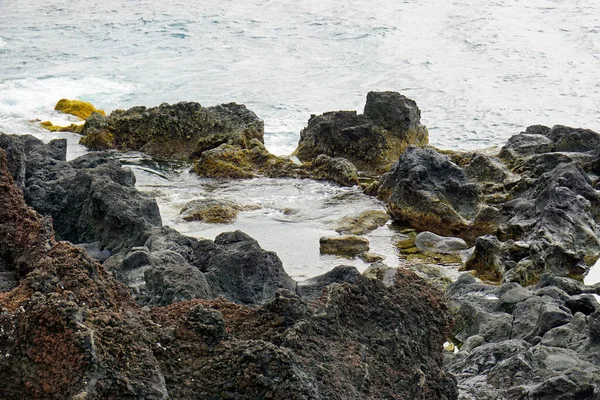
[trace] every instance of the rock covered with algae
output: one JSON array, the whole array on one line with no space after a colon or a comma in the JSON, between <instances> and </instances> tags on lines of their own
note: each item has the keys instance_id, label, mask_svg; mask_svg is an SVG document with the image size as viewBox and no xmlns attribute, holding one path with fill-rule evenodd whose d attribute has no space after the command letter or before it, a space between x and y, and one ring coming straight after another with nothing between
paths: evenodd
<instances>
[{"instance_id":1,"label":"rock covered with algae","mask_svg":"<svg viewBox=\"0 0 600 400\"><path fill-rule=\"evenodd\" d=\"M97 109L90 103L88 102L78 100L61 99L57 103L54 109L56 111L75 116L82 120L86 120L94 113L104 116L106 115L105 111ZM70 123L72 124L65 126L54 125L51 121L44 121L40 123L41 127L52 132L65 132L82 133L83 128L83 124Z\"/></svg>"}]
</instances>

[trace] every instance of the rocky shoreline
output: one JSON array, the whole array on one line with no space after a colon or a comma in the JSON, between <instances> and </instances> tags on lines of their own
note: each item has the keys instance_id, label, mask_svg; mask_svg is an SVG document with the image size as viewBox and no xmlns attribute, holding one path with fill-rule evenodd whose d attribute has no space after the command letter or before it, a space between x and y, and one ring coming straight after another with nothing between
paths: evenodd
<instances>
[{"instance_id":1,"label":"rocky shoreline","mask_svg":"<svg viewBox=\"0 0 600 400\"><path fill-rule=\"evenodd\" d=\"M250 109L234 103L205 108L194 102L114 111L106 116L92 112L80 129L83 144L96 151L67 162L65 140L42 142L32 137L0 134L1 217L0 240L0 376L4 382L0 397L57 398L134 398L453 399L594 399L600 397L600 322L599 285L583 286L583 277L600 256L600 191L600 135L587 129L534 126L514 136L496 153L443 151L429 147L417 103L395 92L370 92L363 114L343 110L310 117L293 157L275 157L263 146L264 124ZM113 150L137 150L158 157L191 163L198 176L222 179L244 179L259 176L327 180L342 185L358 185L387 204L388 215L368 214L340 222L339 237L321 239L321 251L362 257L373 265L362 274L352 267L339 266L324 275L299 283L289 277L276 254L262 249L257 241L241 231L223 233L213 240L191 238L163 225L155 199L135 189L135 175L114 157ZM386 267L360 236L389 219L404 229L397 246L414 270ZM190 204L189 218L233 218L243 204ZM448 262L466 271L454 283L440 277ZM442 351L443 342L450 342L454 352Z\"/></svg>"}]
</instances>

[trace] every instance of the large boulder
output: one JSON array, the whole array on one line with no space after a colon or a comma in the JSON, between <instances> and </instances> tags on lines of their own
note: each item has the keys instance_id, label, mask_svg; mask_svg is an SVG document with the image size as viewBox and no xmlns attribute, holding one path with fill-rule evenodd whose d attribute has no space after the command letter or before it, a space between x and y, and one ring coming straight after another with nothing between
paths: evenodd
<instances>
[{"instance_id":1,"label":"large boulder","mask_svg":"<svg viewBox=\"0 0 600 400\"><path fill-rule=\"evenodd\" d=\"M83 126L82 134L91 136L82 140L82 144L101 143L113 143L118 149L141 151L154 156L184 159L196 158L206 150L213 149L224 143L245 148L253 138L263 142L264 124L254 113L243 105L231 103L206 108L197 103L189 102L181 102L173 105L164 103L159 106L148 108L140 106L125 110L115 110L107 117L96 115Z\"/></svg>"},{"instance_id":2,"label":"large boulder","mask_svg":"<svg viewBox=\"0 0 600 400\"><path fill-rule=\"evenodd\" d=\"M333 157L342 157L348 159L360 170L373 171L384 171L411 144L424 146L428 143L428 133L426 128L420 124L420 111L414 101L394 92L370 92L367 96L367 100L363 114L358 114L354 111L346 111L328 112L318 116L312 115L308 122L308 126L301 131L299 144L294 153L302 161L315 160L321 153Z\"/></svg>"},{"instance_id":3,"label":"large boulder","mask_svg":"<svg viewBox=\"0 0 600 400\"><path fill-rule=\"evenodd\" d=\"M274 252L266 251L262 249L256 240L240 231L222 233L217 236L214 242L218 250L213 253L212 257L208 260L205 272L206 278L214 293L225 297L233 301L248 304L262 303L271 298L278 289L284 289L295 290L296 282L289 277L285 271L281 261Z\"/></svg>"},{"instance_id":4,"label":"large boulder","mask_svg":"<svg viewBox=\"0 0 600 400\"><path fill-rule=\"evenodd\" d=\"M400 157L398 161L389 172L382 177L378 193L380 199L387 202L389 211L394 220L421 231L430 231L443 236L458 236L464 238L470 238L469 221L474 218L479 210L479 205L482 200L481 191L477 185L469 181L463 169L450 161L449 157L441 154L432 149L426 149L410 146Z\"/></svg>"}]
</instances>

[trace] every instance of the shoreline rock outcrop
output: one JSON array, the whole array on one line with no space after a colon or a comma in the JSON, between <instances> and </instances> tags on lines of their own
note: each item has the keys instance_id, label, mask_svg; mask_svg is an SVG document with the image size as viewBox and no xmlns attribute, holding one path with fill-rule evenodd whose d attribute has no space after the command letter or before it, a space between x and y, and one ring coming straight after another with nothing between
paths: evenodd
<instances>
[{"instance_id":1,"label":"shoreline rock outcrop","mask_svg":"<svg viewBox=\"0 0 600 400\"><path fill-rule=\"evenodd\" d=\"M262 143L264 134L264 122L242 104L231 103L210 107L202 107L199 103L189 102L181 102L171 105L164 103L159 106L147 108L142 106L134 107L127 110L116 110L106 117L95 115L86 121L82 131L82 144L94 149L101 147L140 151L157 157L187 160L199 157L206 150L213 149L224 143L246 149L251 140L255 139Z\"/></svg>"},{"instance_id":2,"label":"shoreline rock outcrop","mask_svg":"<svg viewBox=\"0 0 600 400\"><path fill-rule=\"evenodd\" d=\"M523 287L515 283L506 283L500 286L480 284L470 275L464 274L448 288L450 307L454 309L456 320L452 334L461 349L456 353L446 355L446 369L456 376L462 398L484 398L527 399L550 398L573 399L596 399L600 373L600 347L594 328L600 315L600 305L590 293L598 293L600 288L596 286L585 286L575 280L544 275L536 286Z\"/></svg>"},{"instance_id":3,"label":"shoreline rock outcrop","mask_svg":"<svg viewBox=\"0 0 600 400\"><path fill-rule=\"evenodd\" d=\"M322 154L332 157L342 157L353 163L359 170L371 172L385 171L410 144L424 146L428 144L428 131L420 122L420 111L415 102L396 92L369 92L364 111L360 116L356 111L347 111L327 112L318 116L312 115L306 128L301 131L298 145L293 154L303 161L310 161Z\"/></svg>"},{"instance_id":4,"label":"shoreline rock outcrop","mask_svg":"<svg viewBox=\"0 0 600 400\"><path fill-rule=\"evenodd\" d=\"M600 233L598 225L600 199L594 169L600 158L593 144L600 141L600 135L592 131L558 126L551 128L535 126L509 140L500 153L500 158L478 153L451 153L444 155L430 148L409 147L399 158L389 172L383 175L375 190L379 198L387 203L388 211L396 223L421 231L428 231L445 236L458 236L473 244L486 235L494 236L499 245L474 253L467 264L466 269L473 267L485 280L512 281L526 285L535 283L545 271L559 276L582 277L600 255ZM496 253L492 256L489 250L493 247Z\"/></svg>"}]
</instances>

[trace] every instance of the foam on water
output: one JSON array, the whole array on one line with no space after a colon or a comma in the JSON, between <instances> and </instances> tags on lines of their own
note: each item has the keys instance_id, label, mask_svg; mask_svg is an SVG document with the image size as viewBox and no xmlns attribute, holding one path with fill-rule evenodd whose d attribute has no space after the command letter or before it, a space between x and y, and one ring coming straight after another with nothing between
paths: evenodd
<instances>
[{"instance_id":1,"label":"foam on water","mask_svg":"<svg viewBox=\"0 0 600 400\"><path fill-rule=\"evenodd\" d=\"M531 124L565 124L600 130L600 33L600 9L596 0L565 1L521 0L454 2L431 0L397 2L388 0L334 2L307 0L259 1L241 4L211 0L196 4L180 1L136 0L124 3L113 0L86 3L86 14L57 0L34 0L12 8L6 0L0 0L2 35L0 51L0 92L14 80L66 79L67 84L39 97L17 100L21 105L26 102L35 112L48 107L61 97L83 96L107 109L181 101L198 101L207 106L230 101L245 103L266 121L268 149L277 154L285 154L295 147L299 133L311 114L340 109L362 110L366 93L371 90L395 90L415 99L421 108L423 123L429 127L431 144L447 148L479 148L502 144L507 138ZM73 90L73 82L88 82L97 91ZM15 110L0 110L3 121ZM25 119L37 118L30 111Z\"/></svg>"}]
</instances>

